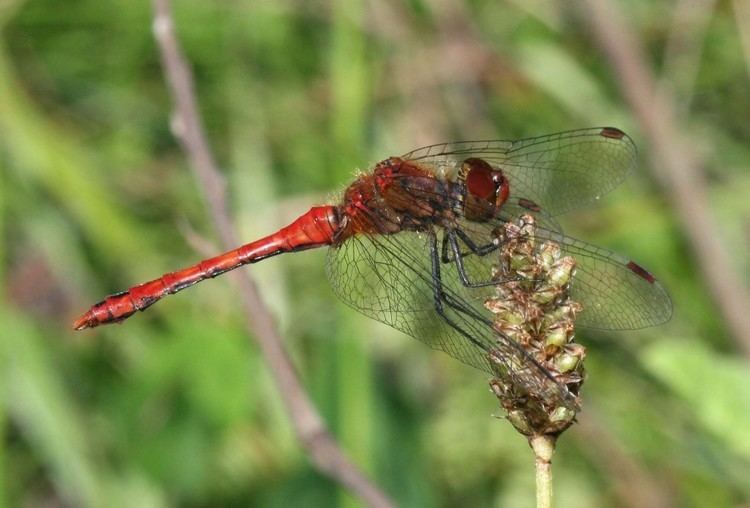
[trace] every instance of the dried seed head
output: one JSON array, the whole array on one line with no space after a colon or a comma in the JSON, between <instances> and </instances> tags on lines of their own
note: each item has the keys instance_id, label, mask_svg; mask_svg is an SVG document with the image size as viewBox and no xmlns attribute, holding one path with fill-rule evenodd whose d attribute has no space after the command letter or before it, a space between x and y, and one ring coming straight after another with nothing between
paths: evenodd
<instances>
[{"instance_id":1,"label":"dried seed head","mask_svg":"<svg viewBox=\"0 0 750 508\"><path fill-rule=\"evenodd\" d=\"M575 267L575 262L572 257L564 257L554 263L547 273L547 280L552 287L561 288L566 285L567 285L571 278Z\"/></svg>"},{"instance_id":2,"label":"dried seed head","mask_svg":"<svg viewBox=\"0 0 750 508\"><path fill-rule=\"evenodd\" d=\"M568 372L573 370L578 365L579 359L578 357L567 353L563 353L555 358L555 365L558 371L562 373Z\"/></svg>"},{"instance_id":3,"label":"dried seed head","mask_svg":"<svg viewBox=\"0 0 750 508\"><path fill-rule=\"evenodd\" d=\"M574 422L578 403L577 396L584 377L583 361L585 357L585 348L573 342L576 316L582 309L581 305L570 299L570 286L574 283L576 262L572 257L562 256L561 246L550 240L537 245L535 218L530 215L522 215L514 223L506 223L498 233L498 240L501 246L498 262L491 275L496 280L495 295L485 301L485 307L494 314L493 326L503 337L513 341L524 351L525 355L503 353L504 347L499 343L498 350L488 356L496 367L496 378L489 383L507 413L507 418L520 433L529 436L547 434L558 435Z\"/></svg>"},{"instance_id":4,"label":"dried seed head","mask_svg":"<svg viewBox=\"0 0 750 508\"><path fill-rule=\"evenodd\" d=\"M561 347L567 343L568 336L564 327L561 324L557 323L548 328L547 333L545 337L545 345L552 346Z\"/></svg>"},{"instance_id":5,"label":"dried seed head","mask_svg":"<svg viewBox=\"0 0 750 508\"><path fill-rule=\"evenodd\" d=\"M558 244L551 242L545 242L539 249L538 258L542 268L545 270L549 270L555 260L559 258L560 254L560 248Z\"/></svg>"},{"instance_id":6,"label":"dried seed head","mask_svg":"<svg viewBox=\"0 0 750 508\"><path fill-rule=\"evenodd\" d=\"M550 415L550 422L561 423L559 422L566 423L573 422L576 412L566 407L561 406L555 409Z\"/></svg>"}]
</instances>

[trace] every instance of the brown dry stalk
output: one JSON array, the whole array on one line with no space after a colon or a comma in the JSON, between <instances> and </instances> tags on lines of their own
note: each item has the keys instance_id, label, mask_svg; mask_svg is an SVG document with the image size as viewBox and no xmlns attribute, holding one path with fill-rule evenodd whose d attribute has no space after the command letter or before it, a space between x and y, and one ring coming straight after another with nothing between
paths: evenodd
<instances>
[{"instance_id":1,"label":"brown dry stalk","mask_svg":"<svg viewBox=\"0 0 750 508\"><path fill-rule=\"evenodd\" d=\"M304 390L269 312L258 292L254 283L247 273L236 271L231 274L238 283L246 316L249 335L256 337L266 363L276 383L297 436L309 455L314 466L322 473L343 486L369 506L386 508L394 505L387 495L367 478L361 470L349 460L329 432L316 408ZM153 30L161 55L162 64L175 107L172 124L173 130L188 158L193 172L206 201L223 246L228 249L240 244L228 211L224 182L210 148L201 121L194 92L193 77L174 32L174 24L169 0L154 0Z\"/></svg>"}]
</instances>

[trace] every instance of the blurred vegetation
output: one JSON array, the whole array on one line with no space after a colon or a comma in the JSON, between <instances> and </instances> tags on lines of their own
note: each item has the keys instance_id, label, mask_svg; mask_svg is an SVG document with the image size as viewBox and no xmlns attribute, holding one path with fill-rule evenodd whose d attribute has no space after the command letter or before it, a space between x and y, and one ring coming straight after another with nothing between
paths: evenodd
<instances>
[{"instance_id":1,"label":"blurred vegetation","mask_svg":"<svg viewBox=\"0 0 750 508\"><path fill-rule=\"evenodd\" d=\"M221 278L171 298L123 325L73 334L70 320L102 296L200 259L189 238L215 239L200 192L169 129L170 105L151 32L148 1L5 0L0 3L0 347L2 382L0 470L3 506L353 506L358 502L313 469L296 441L267 370L245 330L236 288ZM739 354L702 282L665 192L652 181L646 159L649 150L617 90L615 77L575 14L550 1L457 1L209 2L182 0L175 5L178 33L196 73L197 90L208 132L228 181L234 214L246 240L268 233L345 186L357 169L424 144L456 139L521 137L595 125L617 125L631 134L642 150L640 171L598 206L563 220L567 232L631 256L658 275L672 293L677 311L669 325L631 333L604 334L582 331L578 340L590 348L582 425L562 438L555 459L555 485L559 506L633 506L629 494L646 478L670 506L739 506L750 501L750 367ZM323 250L273 258L250 268L274 313L306 386L346 451L403 506L532 506L533 486L531 455L526 442L501 420L483 375L335 302L324 275ZM708 159L716 230L736 255L734 269L749 283L747 195L750 191L750 69L743 55L732 2L704 2L705 34L673 20L678 2L620 2L665 86L677 95L686 128Z\"/></svg>"}]
</instances>

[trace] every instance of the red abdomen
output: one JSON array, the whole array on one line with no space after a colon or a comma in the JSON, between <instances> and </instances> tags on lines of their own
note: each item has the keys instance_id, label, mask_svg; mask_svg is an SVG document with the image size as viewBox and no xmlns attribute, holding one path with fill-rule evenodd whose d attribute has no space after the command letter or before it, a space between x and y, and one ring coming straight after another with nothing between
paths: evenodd
<instances>
[{"instance_id":1,"label":"red abdomen","mask_svg":"<svg viewBox=\"0 0 750 508\"><path fill-rule=\"evenodd\" d=\"M248 263L253 263L274 255L313 248L332 244L340 229L340 210L334 206L319 206L311 209L292 223L273 234L261 239L179 271L166 274L157 279L133 287L126 291L109 296L97 304L76 320L73 326L76 330L94 327L103 324L122 321L138 311L142 311L160 299L206 279L214 277Z\"/></svg>"}]
</instances>

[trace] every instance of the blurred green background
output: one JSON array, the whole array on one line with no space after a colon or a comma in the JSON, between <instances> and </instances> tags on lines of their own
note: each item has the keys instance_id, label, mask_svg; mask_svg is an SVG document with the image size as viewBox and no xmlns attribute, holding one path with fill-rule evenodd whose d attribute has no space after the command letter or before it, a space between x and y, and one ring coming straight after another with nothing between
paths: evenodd
<instances>
[{"instance_id":1,"label":"blurred green background","mask_svg":"<svg viewBox=\"0 0 750 508\"><path fill-rule=\"evenodd\" d=\"M245 328L237 287L223 277L164 301L124 324L73 334L70 321L103 296L201 259L196 243L216 253L215 233L199 189L169 128L171 108L151 30L151 4L145 1L1 0L0 7L0 367L2 373L0 503L5 506L357 506L359 502L313 468L295 438L268 371ZM555 458L555 486L558 506L750 506L750 369L710 297L668 195L651 174L648 143L623 100L613 71L576 11L545 0L334 1L183 1L174 5L178 34L193 68L206 129L225 175L238 228L246 241L273 231L315 204L333 199L359 169L425 144L458 139L515 138L589 126L615 125L629 132L641 149L639 171L598 206L563 219L567 233L631 256L658 275L674 297L675 317L665 326L630 333L578 333L589 354L581 423L562 437ZM403 506L533 506L533 460L526 442L503 420L483 375L387 327L364 318L335 300L324 275L324 250L275 258L249 267L276 319L304 383L344 450L385 490ZM742 34L750 41L750 20L739 17L737 1L619 2L664 89L675 96L681 126L705 159L716 234L734 255L732 270L748 283L750 160L750 53L742 54Z\"/></svg>"}]
</instances>

